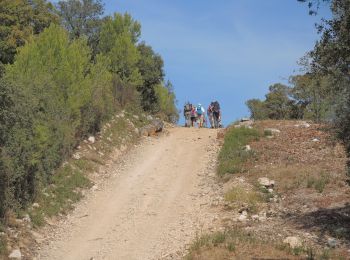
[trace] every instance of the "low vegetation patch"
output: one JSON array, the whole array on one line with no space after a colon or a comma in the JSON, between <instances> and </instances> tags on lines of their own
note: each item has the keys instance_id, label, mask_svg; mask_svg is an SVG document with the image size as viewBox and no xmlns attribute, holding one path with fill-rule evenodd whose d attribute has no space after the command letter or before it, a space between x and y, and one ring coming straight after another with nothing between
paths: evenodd
<instances>
[{"instance_id":1,"label":"low vegetation patch","mask_svg":"<svg viewBox=\"0 0 350 260\"><path fill-rule=\"evenodd\" d=\"M90 179L89 174L98 170L100 166L104 165L113 150L121 146L135 141L138 135L135 131L131 131L135 126L140 127L149 123L145 115L135 116L137 115L123 111L122 116L114 116L111 121L105 124L95 143L86 143L82 142L80 147L76 152L81 158L70 159L54 173L49 184L39 192L33 205L29 210L29 214L33 224L36 227L42 226L45 222L45 219L60 214L66 214L72 208L74 203L80 200L83 189L91 187L93 183Z\"/></svg>"},{"instance_id":2,"label":"low vegetation patch","mask_svg":"<svg viewBox=\"0 0 350 260\"><path fill-rule=\"evenodd\" d=\"M233 227L234 228L221 232L216 232L212 234L207 234L197 238L191 246L188 254L186 257L187 260L204 259L246 259L256 257L262 258L265 256L276 259L286 258L291 259L297 259L295 256L280 246L269 243L258 238L252 234L242 231L242 229Z\"/></svg>"},{"instance_id":3,"label":"low vegetation patch","mask_svg":"<svg viewBox=\"0 0 350 260\"><path fill-rule=\"evenodd\" d=\"M271 174L275 180L282 184L277 189L282 192L294 191L298 189L314 189L319 193L323 193L326 188L332 181L329 173L324 171L317 166L313 167L305 168L301 169L300 167L291 166L287 166L283 169L277 170L279 171L271 170ZM338 180L333 180L333 184L334 186Z\"/></svg>"},{"instance_id":4,"label":"low vegetation patch","mask_svg":"<svg viewBox=\"0 0 350 260\"><path fill-rule=\"evenodd\" d=\"M4 238L0 236L0 255L6 254L7 250L7 246L6 242Z\"/></svg>"},{"instance_id":5,"label":"low vegetation patch","mask_svg":"<svg viewBox=\"0 0 350 260\"><path fill-rule=\"evenodd\" d=\"M273 136L272 131L268 129L265 129L264 131L264 135L265 137L272 136Z\"/></svg>"},{"instance_id":6,"label":"low vegetation patch","mask_svg":"<svg viewBox=\"0 0 350 260\"><path fill-rule=\"evenodd\" d=\"M67 165L60 168L53 176L51 184L46 188L43 191L39 196L35 203L29 211L30 216L32 220L33 225L38 227L45 223L45 217L51 217L56 215L59 213L66 213L72 206L76 202L82 197L81 190L92 185L86 174L82 171L78 169L73 169L73 166Z\"/></svg>"},{"instance_id":7,"label":"low vegetation patch","mask_svg":"<svg viewBox=\"0 0 350 260\"><path fill-rule=\"evenodd\" d=\"M204 259L220 260L223 259L311 259L344 259L332 250L323 250L319 251L307 246L292 248L285 244L281 244L265 240L249 232L244 231L238 227L234 227L224 231L220 231L210 234L206 234L199 237L193 242L185 259L189 260Z\"/></svg>"},{"instance_id":8,"label":"low vegetation patch","mask_svg":"<svg viewBox=\"0 0 350 260\"><path fill-rule=\"evenodd\" d=\"M226 174L231 174L241 172L243 169L243 164L250 158L254 157L254 152L251 150L244 149L244 146L248 144L249 142L258 140L260 136L258 130L254 129L245 128L230 128L225 135L224 143L220 151L218 158L218 166L217 171L218 175L222 177Z\"/></svg>"},{"instance_id":9,"label":"low vegetation patch","mask_svg":"<svg viewBox=\"0 0 350 260\"><path fill-rule=\"evenodd\" d=\"M307 179L307 185L306 183L307 188L313 188L318 192L322 194L326 186L329 182L329 175L328 175L324 172L323 172L318 176L316 177L312 176L308 176Z\"/></svg>"},{"instance_id":10,"label":"low vegetation patch","mask_svg":"<svg viewBox=\"0 0 350 260\"><path fill-rule=\"evenodd\" d=\"M225 200L233 203L238 202L240 207L243 204L247 206L249 212L257 212L258 207L259 203L265 202L263 196L259 193L255 191L251 190L247 190L241 187L237 186L235 187L234 187L229 191L225 194Z\"/></svg>"}]
</instances>

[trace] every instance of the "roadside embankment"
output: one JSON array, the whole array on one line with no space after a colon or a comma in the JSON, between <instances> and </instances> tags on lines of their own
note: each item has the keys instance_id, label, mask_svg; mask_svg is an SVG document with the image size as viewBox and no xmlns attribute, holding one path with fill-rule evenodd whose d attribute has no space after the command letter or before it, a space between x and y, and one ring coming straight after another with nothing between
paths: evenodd
<instances>
[{"instance_id":1,"label":"roadside embankment","mask_svg":"<svg viewBox=\"0 0 350 260\"><path fill-rule=\"evenodd\" d=\"M249 258L322 259L350 259L350 217L350 188L347 184L345 170L346 158L343 146L335 141L330 134L328 126L300 121L257 121L229 127L218 138L224 138L218 160L218 182L223 182L224 201L217 206L220 211L221 226L226 230L199 236L193 243L186 259L245 259Z\"/></svg>"},{"instance_id":2,"label":"roadside embankment","mask_svg":"<svg viewBox=\"0 0 350 260\"><path fill-rule=\"evenodd\" d=\"M156 134L162 131L163 127L163 123L149 115L141 114L136 114L126 111L122 111L112 117L110 121L104 124L100 132L93 136L89 136L77 146L71 158L67 160L54 172L49 185L40 189L33 204L26 210L19 212L9 212L6 221L6 225L0 227L0 259L14 258L19 257L26 259L31 259L32 254L38 243L42 243L43 237L40 233L40 228L46 225L51 226L66 215L75 207L75 203L79 201L86 194L92 191L99 189L99 183L103 180L109 177L110 173L106 170L110 164L117 160L123 154L137 143L141 136L147 135L147 136Z\"/></svg>"}]
</instances>

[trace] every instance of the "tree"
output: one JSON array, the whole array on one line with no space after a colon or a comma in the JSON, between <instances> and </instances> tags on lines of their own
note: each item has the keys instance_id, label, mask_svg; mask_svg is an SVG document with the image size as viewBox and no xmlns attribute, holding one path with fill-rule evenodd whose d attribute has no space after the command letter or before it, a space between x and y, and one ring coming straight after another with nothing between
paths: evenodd
<instances>
[{"instance_id":1,"label":"tree","mask_svg":"<svg viewBox=\"0 0 350 260\"><path fill-rule=\"evenodd\" d=\"M310 15L316 15L319 8L320 8L320 4L323 2L329 2L332 0L297 0L297 1L302 3L306 3L308 4L309 12Z\"/></svg>"},{"instance_id":2,"label":"tree","mask_svg":"<svg viewBox=\"0 0 350 260\"><path fill-rule=\"evenodd\" d=\"M1 0L0 5L0 76L4 69L4 64L12 63L18 47L22 46L30 39L33 34L38 34L41 32L52 23L58 23L59 17L54 14L54 9L53 5L45 0Z\"/></svg>"},{"instance_id":3,"label":"tree","mask_svg":"<svg viewBox=\"0 0 350 260\"><path fill-rule=\"evenodd\" d=\"M3 167L6 171L7 185L13 200L19 204L24 205L33 198L40 182L49 178L53 171L61 162L64 158L70 154L77 141L76 137L82 130L82 109L91 102L92 85L90 80L86 75L90 68L90 50L85 41L81 40L70 41L68 35L64 29L56 25L52 25L30 43L21 48L13 64L6 68L4 91L11 101L12 105L4 111L3 118L10 117L11 121L6 122L0 160Z\"/></svg>"},{"instance_id":4,"label":"tree","mask_svg":"<svg viewBox=\"0 0 350 260\"><path fill-rule=\"evenodd\" d=\"M266 96L265 105L268 111L269 118L274 119L286 119L290 118L290 113L293 103L293 101L289 99L289 88L283 84L277 83L278 84L271 85L269 88L269 92Z\"/></svg>"},{"instance_id":5,"label":"tree","mask_svg":"<svg viewBox=\"0 0 350 260\"><path fill-rule=\"evenodd\" d=\"M82 109L82 124L80 136L86 135L89 133L94 133L100 130L102 123L108 120L115 110L115 105L113 93L112 74L108 71L109 61L104 57L99 54L96 58L96 63L91 67L90 72L87 76L87 79L91 88L91 91L89 97L90 102L87 102Z\"/></svg>"},{"instance_id":6,"label":"tree","mask_svg":"<svg viewBox=\"0 0 350 260\"><path fill-rule=\"evenodd\" d=\"M290 92L292 97L297 103L301 110L301 117L303 118L310 119L317 122L325 121L329 119L332 111L331 98L329 94L328 89L329 82L327 77L313 74L309 73L305 73L307 74L293 76L290 80L293 85Z\"/></svg>"},{"instance_id":7,"label":"tree","mask_svg":"<svg viewBox=\"0 0 350 260\"><path fill-rule=\"evenodd\" d=\"M64 1L59 1L57 5L58 12L62 20L64 27L69 31L72 38L87 37L89 44L93 50L94 57L96 55L100 28L103 20L101 17L104 11L104 7L101 0L66 0Z\"/></svg>"},{"instance_id":8,"label":"tree","mask_svg":"<svg viewBox=\"0 0 350 260\"><path fill-rule=\"evenodd\" d=\"M155 87L163 82L164 78L164 73L163 69L164 63L160 55L155 53L151 47L142 42L137 47L140 54L140 58L138 62L137 66L141 74L143 80L143 84L137 88L140 93L142 98L141 103L142 106L145 111L156 111L158 103L157 97L155 91Z\"/></svg>"},{"instance_id":9,"label":"tree","mask_svg":"<svg viewBox=\"0 0 350 260\"><path fill-rule=\"evenodd\" d=\"M179 118L179 114L177 109L176 106L176 97L173 88L173 86L170 81L167 81L165 85L160 84L155 87L155 91L158 99L159 105L159 110L158 112L160 116L164 118L164 120L166 120L175 123L177 122Z\"/></svg>"},{"instance_id":10,"label":"tree","mask_svg":"<svg viewBox=\"0 0 350 260\"><path fill-rule=\"evenodd\" d=\"M266 107L265 102L258 99L251 99L247 101L246 100L246 104L249 110L250 110L251 118L255 120L263 120L268 118L268 112Z\"/></svg>"},{"instance_id":11,"label":"tree","mask_svg":"<svg viewBox=\"0 0 350 260\"><path fill-rule=\"evenodd\" d=\"M323 25L319 26L319 30L323 33L320 41L316 43L314 50L310 54L312 58L312 69L317 72L331 77L332 84L329 84L330 93L335 93L336 99L336 118L335 122L338 131L338 135L344 143L348 154L350 157L350 71L350 2L347 0L333 0L331 3L331 8L333 16L332 19L325 21ZM349 164L349 175L350 173L350 161Z\"/></svg>"},{"instance_id":12,"label":"tree","mask_svg":"<svg viewBox=\"0 0 350 260\"><path fill-rule=\"evenodd\" d=\"M133 44L137 43L141 35L141 24L133 19L129 13L122 14L116 13L111 17L107 17L103 25L103 30L101 33L101 42L100 46L102 51L107 52L113 48L115 44L115 39L119 36L125 34L129 35Z\"/></svg>"},{"instance_id":13,"label":"tree","mask_svg":"<svg viewBox=\"0 0 350 260\"><path fill-rule=\"evenodd\" d=\"M335 119L334 121L338 136L344 142L348 157L350 157L350 32L350 1L346 0L314 0L315 3L326 2L330 3L330 7L332 12L332 18L328 20L323 20L323 23L317 26L318 31L321 35L321 39L316 44L313 50L309 53L311 60L309 67L310 72L319 77L327 77L328 82L328 86L327 90L330 95L328 96L333 96L332 100L335 108ZM348 161L348 173L350 177L350 161Z\"/></svg>"},{"instance_id":14,"label":"tree","mask_svg":"<svg viewBox=\"0 0 350 260\"><path fill-rule=\"evenodd\" d=\"M115 13L113 18L109 18L103 23L100 36L99 50L102 54L110 59L110 69L112 73L116 73L122 81L135 87L141 86L143 82L142 77L137 66L140 58L140 54L135 44L140 34L140 27L139 23L133 20L130 15L127 14L123 15Z\"/></svg>"}]
</instances>

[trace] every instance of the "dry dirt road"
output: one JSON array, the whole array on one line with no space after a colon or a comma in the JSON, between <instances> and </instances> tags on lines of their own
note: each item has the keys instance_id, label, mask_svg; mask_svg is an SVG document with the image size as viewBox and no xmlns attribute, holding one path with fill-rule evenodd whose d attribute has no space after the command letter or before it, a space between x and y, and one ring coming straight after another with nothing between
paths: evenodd
<instances>
[{"instance_id":1,"label":"dry dirt road","mask_svg":"<svg viewBox=\"0 0 350 260\"><path fill-rule=\"evenodd\" d=\"M56 227L48 229L46 235L49 241L42 244L35 259L72 259L77 260L104 259L180 259L183 255L188 244L201 232L212 228L217 218L212 205L215 201L220 199L219 189L215 177L215 162L218 149L216 138L217 130L205 129L189 129L177 127L169 129L169 133L159 137L145 138L123 158L124 164L118 163L111 164L108 170L110 176L89 192L87 196L66 219L60 221Z\"/></svg>"}]
</instances>

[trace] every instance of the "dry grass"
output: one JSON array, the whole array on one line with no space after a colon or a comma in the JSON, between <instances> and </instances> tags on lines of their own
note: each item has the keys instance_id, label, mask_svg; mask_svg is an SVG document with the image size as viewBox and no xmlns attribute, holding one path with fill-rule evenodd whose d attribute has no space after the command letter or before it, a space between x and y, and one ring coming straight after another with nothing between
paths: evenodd
<instances>
[{"instance_id":1,"label":"dry grass","mask_svg":"<svg viewBox=\"0 0 350 260\"><path fill-rule=\"evenodd\" d=\"M254 157L248 157L244 160L238 160L239 167L235 175L230 177L231 181L226 183L234 186L225 195L226 199L234 205L232 209L237 212L237 206L244 204L250 205L252 209L257 208L258 214L267 212L267 221L247 221L238 225L232 233L208 235L197 239L190 251L187 259L250 259L254 258L279 259L350 259L350 253L348 249L350 245L350 204L350 189L346 182L346 174L345 170L346 158L342 145L336 143L327 126L314 124L309 127L304 128L296 126L301 122L293 121L259 121L255 123L256 132L261 133L259 140L250 139L249 143L254 153ZM302 238L305 246L293 250L286 246L281 244L284 238L297 235ZM259 177L266 177L276 182L271 193L257 184ZM253 231L259 238L245 241L244 228ZM336 238L337 243L336 248L326 250L328 237ZM228 146L238 147L239 141L227 140L227 133L223 147ZM270 131L263 131L267 128L277 128L282 132L277 135L271 135ZM228 227L238 224L226 221ZM226 147L227 152L233 147ZM223 242L215 243L218 239ZM231 163L236 164L234 159Z\"/></svg>"},{"instance_id":2,"label":"dry grass","mask_svg":"<svg viewBox=\"0 0 350 260\"><path fill-rule=\"evenodd\" d=\"M249 212L255 213L259 210L259 205L264 202L264 198L261 193L257 192L253 190L245 189L243 187L235 186L229 191L225 194L225 200L232 203L233 206L230 206L234 209L238 209L237 208L242 206L243 203Z\"/></svg>"},{"instance_id":3,"label":"dry grass","mask_svg":"<svg viewBox=\"0 0 350 260\"><path fill-rule=\"evenodd\" d=\"M294 259L317 260L315 259L326 260L334 259L343 260L347 259L341 254L335 250L327 249L323 249L319 250L307 245L301 247L291 248L284 244L277 243L272 240L268 240L261 237L256 234L244 231L239 227L232 227L232 228L221 232L221 231L197 237L190 247L187 255L184 259L189 260L199 260L208 259L212 260L233 259Z\"/></svg>"},{"instance_id":4,"label":"dry grass","mask_svg":"<svg viewBox=\"0 0 350 260\"><path fill-rule=\"evenodd\" d=\"M206 259L220 260L223 259L250 259L257 258L262 259L266 258L271 259L300 259L300 256L305 250L291 250L288 248L275 244L270 241L265 241L251 233L244 232L241 228L237 227L221 232L216 232L212 234L199 237L192 244L186 257L187 260Z\"/></svg>"}]
</instances>

